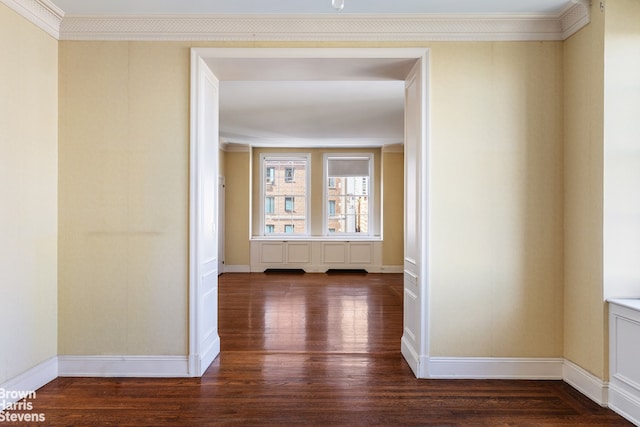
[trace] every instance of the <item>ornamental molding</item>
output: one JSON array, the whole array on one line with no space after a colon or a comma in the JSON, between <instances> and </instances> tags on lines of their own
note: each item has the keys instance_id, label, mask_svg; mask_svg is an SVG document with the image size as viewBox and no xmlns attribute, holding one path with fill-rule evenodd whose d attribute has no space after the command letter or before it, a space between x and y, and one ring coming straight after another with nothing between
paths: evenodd
<instances>
[{"instance_id":1,"label":"ornamental molding","mask_svg":"<svg viewBox=\"0 0 640 427\"><path fill-rule=\"evenodd\" d=\"M572 0L572 5L569 6L566 11L560 15L560 20L563 31L562 39L565 40L590 23L590 9L591 5L590 0Z\"/></svg>"},{"instance_id":2,"label":"ornamental molding","mask_svg":"<svg viewBox=\"0 0 640 427\"><path fill-rule=\"evenodd\" d=\"M557 15L456 15L414 14L364 15L347 14L307 15L148 15L126 16L88 15L67 15L48 0L0 0L3 3L59 40L185 41L212 41L219 42L242 41L263 41L286 42L304 41L321 42L350 41L373 42L492 41L542 41L565 40L590 22L590 0L572 0L566 10Z\"/></svg>"},{"instance_id":3,"label":"ornamental molding","mask_svg":"<svg viewBox=\"0 0 640 427\"><path fill-rule=\"evenodd\" d=\"M331 15L327 16L293 15L267 16L225 15L181 16L141 16L119 17L95 16L70 16L62 21L61 39L66 40L225 41L423 41L561 40L563 34L562 23L557 17L537 16L482 16L388 15L383 16L363 15Z\"/></svg>"},{"instance_id":4,"label":"ornamental molding","mask_svg":"<svg viewBox=\"0 0 640 427\"><path fill-rule=\"evenodd\" d=\"M0 0L1 4L2 3L40 28L56 39L60 39L60 27L65 13L54 4L47 0Z\"/></svg>"}]
</instances>

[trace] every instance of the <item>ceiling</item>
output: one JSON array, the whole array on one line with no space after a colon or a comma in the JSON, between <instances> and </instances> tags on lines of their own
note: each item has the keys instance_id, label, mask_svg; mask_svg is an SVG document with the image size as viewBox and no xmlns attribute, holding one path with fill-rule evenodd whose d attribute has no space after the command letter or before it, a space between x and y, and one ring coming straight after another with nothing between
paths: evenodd
<instances>
[{"instance_id":1,"label":"ceiling","mask_svg":"<svg viewBox=\"0 0 640 427\"><path fill-rule=\"evenodd\" d=\"M220 80L220 132L224 142L258 146L377 146L401 143L403 139L404 103L404 78L413 64L406 60L383 60L239 59L212 60L209 65ZM414 14L455 16L478 15L505 16L524 15L557 17L576 2L570 0L346 0L343 11L334 11L329 0L52 0L63 11L65 20L80 16L136 16L249 15L284 16L296 15L341 16L378 16L393 14L410 15Z\"/></svg>"},{"instance_id":2,"label":"ceiling","mask_svg":"<svg viewBox=\"0 0 640 427\"><path fill-rule=\"evenodd\" d=\"M404 124L404 81L416 60L386 58L330 59L315 58L311 59L218 58L207 62L209 67L220 80L220 133L224 142L256 146L346 146L351 147L392 145L402 143Z\"/></svg>"}]
</instances>

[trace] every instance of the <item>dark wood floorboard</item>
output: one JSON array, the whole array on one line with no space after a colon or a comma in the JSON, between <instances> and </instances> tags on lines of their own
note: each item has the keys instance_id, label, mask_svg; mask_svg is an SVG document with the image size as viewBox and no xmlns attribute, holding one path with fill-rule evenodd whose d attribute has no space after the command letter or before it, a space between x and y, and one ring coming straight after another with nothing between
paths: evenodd
<instances>
[{"instance_id":1,"label":"dark wood floorboard","mask_svg":"<svg viewBox=\"0 0 640 427\"><path fill-rule=\"evenodd\" d=\"M402 426L409 425L564 426L625 426L630 424L610 410L600 407L561 381L439 380L417 380L399 352L402 329L402 275L250 274L226 274L220 277L219 324L223 351L201 379L59 378L38 391L32 412L46 414L46 425L87 425L149 426L172 425L204 426L213 425L263 426L269 425L314 426Z\"/></svg>"}]
</instances>

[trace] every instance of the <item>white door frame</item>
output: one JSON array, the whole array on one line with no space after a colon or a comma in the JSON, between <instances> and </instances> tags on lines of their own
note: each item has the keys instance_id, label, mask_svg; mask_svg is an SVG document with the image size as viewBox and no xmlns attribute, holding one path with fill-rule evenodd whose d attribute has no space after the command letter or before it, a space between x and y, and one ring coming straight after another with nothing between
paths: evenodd
<instances>
[{"instance_id":1,"label":"white door frame","mask_svg":"<svg viewBox=\"0 0 640 427\"><path fill-rule=\"evenodd\" d=\"M191 194L189 208L192 223L197 212L201 211L202 198L197 197L198 178L204 172L199 169L203 163L204 150L198 150L198 118L202 115L200 102L202 85L196 84L208 62L217 59L250 59L254 58L287 59L377 59L382 58L415 59L418 65L417 77L420 81L420 104L417 109L421 116L416 121L418 146L413 148L420 154L412 159L418 174L418 191L413 192L416 200L405 201L405 215L415 215L415 223L419 224L415 257L416 265L409 271L405 268L405 283L413 281L415 298L414 312L405 317L405 330L416 331L418 335L409 340L402 339L401 351L418 378L428 377L429 335L429 270L429 221L428 191L429 159L429 105L428 101L429 77L428 69L429 49L423 48L192 48L191 121L191 150L192 156L190 172ZM198 296L198 276L195 271L198 267L198 260L202 259L201 248L198 244L202 230L192 224L190 229L190 242L189 265L190 272L189 291L189 347L190 375L201 376L213 359L209 360L211 354L201 354L206 349L200 348L199 340L204 307ZM407 212L407 205L415 209L415 213ZM213 172L218 176L218 164ZM405 228L405 242L407 237Z\"/></svg>"},{"instance_id":2,"label":"white door frame","mask_svg":"<svg viewBox=\"0 0 640 427\"><path fill-rule=\"evenodd\" d=\"M225 222L226 186L226 180L225 176L220 175L218 179L218 240L219 238L218 247L218 275L224 273L225 259Z\"/></svg>"},{"instance_id":3,"label":"white door frame","mask_svg":"<svg viewBox=\"0 0 640 427\"><path fill-rule=\"evenodd\" d=\"M189 216L189 346L188 368L189 376L201 377L220 351L220 343L217 320L218 314L218 220L219 125L219 82L200 56L192 51L191 60L191 112Z\"/></svg>"}]
</instances>

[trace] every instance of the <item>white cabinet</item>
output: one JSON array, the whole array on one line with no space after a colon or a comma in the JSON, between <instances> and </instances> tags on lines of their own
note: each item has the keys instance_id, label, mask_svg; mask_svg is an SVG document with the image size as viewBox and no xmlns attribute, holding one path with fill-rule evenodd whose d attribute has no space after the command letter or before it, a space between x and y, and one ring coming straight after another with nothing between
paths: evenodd
<instances>
[{"instance_id":1,"label":"white cabinet","mask_svg":"<svg viewBox=\"0 0 640 427\"><path fill-rule=\"evenodd\" d=\"M251 240L251 272L260 272L270 268L301 268L308 272L323 272L329 269L364 269L370 272L378 272L382 271L381 260L381 241L358 241L296 240L286 241L264 240Z\"/></svg>"}]
</instances>

